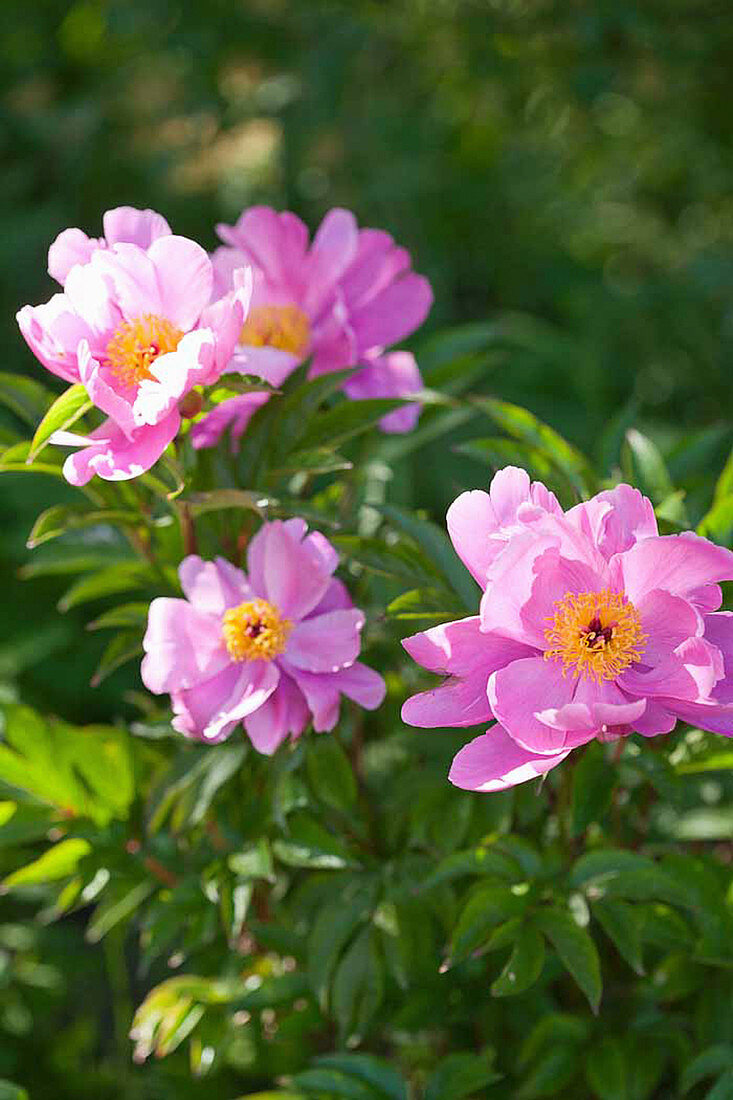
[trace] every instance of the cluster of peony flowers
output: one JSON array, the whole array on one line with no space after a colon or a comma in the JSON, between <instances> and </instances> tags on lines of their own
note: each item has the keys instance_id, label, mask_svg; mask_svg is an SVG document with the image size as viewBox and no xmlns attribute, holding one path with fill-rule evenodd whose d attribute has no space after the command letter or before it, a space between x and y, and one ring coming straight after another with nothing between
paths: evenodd
<instances>
[{"instance_id":1,"label":"cluster of peony flowers","mask_svg":"<svg viewBox=\"0 0 733 1100\"><path fill-rule=\"evenodd\" d=\"M253 746L261 753L271 754L286 737L297 738L311 720L316 731L331 731L338 719L342 694L370 710L379 706L385 695L383 677L357 660L364 614L353 606L344 584L333 576L339 559L334 547L318 532L307 533L305 521L294 519L265 523L247 546L247 574L220 557L211 563L190 555L180 564L179 577L186 599L158 598L150 606L142 673L144 684L154 693L170 693L174 714L173 727L186 736L210 743L225 740L242 721Z\"/></svg>"},{"instance_id":2,"label":"cluster of peony flowers","mask_svg":"<svg viewBox=\"0 0 733 1100\"><path fill-rule=\"evenodd\" d=\"M564 760L572 750L592 740L616 740L636 732L648 738L671 732L678 720L733 737L733 613L719 611L722 601L720 582L733 579L733 553L691 533L660 536L651 503L632 487L622 484L564 512L551 492L518 469L509 466L495 475L488 492L464 492L448 509L447 524L453 547L482 590L478 615L432 628L404 640L405 649L422 666L447 678L440 686L409 698L402 709L405 722L420 727L466 727L496 719L496 724L457 752L449 777L458 788L483 791L499 790L545 774Z\"/></svg>"},{"instance_id":3,"label":"cluster of peony flowers","mask_svg":"<svg viewBox=\"0 0 733 1100\"><path fill-rule=\"evenodd\" d=\"M309 247L307 227L294 215L260 207L245 211L235 226L218 228L227 245L210 256L195 242L173 234L164 217L152 211L123 207L105 213L103 238L91 238L77 228L64 230L49 248L48 271L64 288L43 305L22 307L17 323L30 347L46 369L71 383L81 383L106 420L86 437L70 432L57 432L51 442L75 448L63 467L70 483L83 486L96 474L107 480L126 480L149 470L180 431L182 415L190 418L200 410L200 401L187 397L194 388L216 384L226 372L253 374L277 386L304 360L311 359L311 375L357 367L343 387L350 397L407 397L419 391L422 384L417 364L408 352L384 350L422 324L433 299L427 280L411 271L410 255L385 232L358 228L353 213L337 209L327 215ZM229 399L192 426L191 439L195 447L213 446L228 428L235 447L255 410L269 398L264 391ZM416 423L420 407L412 402L386 416L381 425L385 431L409 431Z\"/></svg>"}]
</instances>

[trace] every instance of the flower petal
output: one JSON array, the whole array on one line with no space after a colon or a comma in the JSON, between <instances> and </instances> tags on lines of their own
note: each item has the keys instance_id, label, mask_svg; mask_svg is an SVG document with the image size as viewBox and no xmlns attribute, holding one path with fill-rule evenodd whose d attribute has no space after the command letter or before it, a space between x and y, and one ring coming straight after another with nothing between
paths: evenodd
<instances>
[{"instance_id":1,"label":"flower petal","mask_svg":"<svg viewBox=\"0 0 733 1100\"><path fill-rule=\"evenodd\" d=\"M336 610L298 622L288 640L286 652L288 661L297 667L310 672L330 673L353 664L360 651L361 641L361 631L364 624L364 616L361 611L353 608L346 610Z\"/></svg>"},{"instance_id":2,"label":"flower petal","mask_svg":"<svg viewBox=\"0 0 733 1100\"><path fill-rule=\"evenodd\" d=\"M461 789L486 792L503 790L543 775L559 764L569 755L570 749L553 755L536 755L517 745L501 726L496 725L461 749L454 758L449 774L450 781Z\"/></svg>"},{"instance_id":3,"label":"flower petal","mask_svg":"<svg viewBox=\"0 0 733 1100\"><path fill-rule=\"evenodd\" d=\"M147 254L154 267L159 289L162 315L184 332L191 330L211 300L213 288L213 271L211 262L205 250L195 242L177 235L159 236L147 250Z\"/></svg>"},{"instance_id":4,"label":"flower petal","mask_svg":"<svg viewBox=\"0 0 733 1100\"><path fill-rule=\"evenodd\" d=\"M583 731L554 730L538 719L537 714L550 709L558 709L573 701L576 685L570 678L564 678L557 663L546 661L539 656L516 661L491 675L488 686L489 703L496 718L514 741L531 752L543 755L551 755L578 746L591 738L593 734Z\"/></svg>"},{"instance_id":5,"label":"flower petal","mask_svg":"<svg viewBox=\"0 0 733 1100\"><path fill-rule=\"evenodd\" d=\"M691 532L686 533L649 538L637 543L617 558L623 577L625 591L632 602L637 603L645 594L654 589L662 589L683 597L701 586L733 579L733 552Z\"/></svg>"},{"instance_id":6,"label":"flower petal","mask_svg":"<svg viewBox=\"0 0 733 1100\"><path fill-rule=\"evenodd\" d=\"M189 555L181 563L178 570L180 583L186 597L198 611L221 618L228 609L252 598L252 592L243 573L229 562L219 556L213 561L204 561L196 555Z\"/></svg>"},{"instance_id":7,"label":"flower petal","mask_svg":"<svg viewBox=\"0 0 733 1100\"><path fill-rule=\"evenodd\" d=\"M222 638L218 620L191 606L185 599L158 598L153 600L149 608L147 629L143 642L145 653L141 669L142 679L148 689L157 694L188 688L219 673L231 662Z\"/></svg>"},{"instance_id":8,"label":"flower petal","mask_svg":"<svg viewBox=\"0 0 733 1100\"><path fill-rule=\"evenodd\" d=\"M151 427L145 426L128 439L110 419L87 437L89 445L69 456L64 463L63 472L67 481L76 486L87 484L95 474L108 481L128 480L146 472L161 456L168 445L176 435L180 426L180 416L176 410L170 416Z\"/></svg>"}]
</instances>

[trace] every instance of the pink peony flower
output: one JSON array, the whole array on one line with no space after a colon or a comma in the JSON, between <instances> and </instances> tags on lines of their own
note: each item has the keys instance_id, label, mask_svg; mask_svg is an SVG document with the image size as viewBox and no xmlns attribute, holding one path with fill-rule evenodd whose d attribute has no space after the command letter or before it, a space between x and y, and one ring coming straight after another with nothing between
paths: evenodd
<instances>
[{"instance_id":1,"label":"pink peony flower","mask_svg":"<svg viewBox=\"0 0 733 1100\"><path fill-rule=\"evenodd\" d=\"M108 249L121 242L135 244L146 250L157 237L171 235L171 229L163 216L149 209L141 210L131 207L119 207L106 212L103 217L103 238L91 238L79 228L68 228L60 233L49 248L48 257L48 270L50 275L63 286L70 270L74 265L88 263L93 253L99 249Z\"/></svg>"},{"instance_id":2,"label":"pink peony flower","mask_svg":"<svg viewBox=\"0 0 733 1100\"><path fill-rule=\"evenodd\" d=\"M288 735L296 739L311 720L316 731L332 730L338 719L342 693L368 709L379 707L386 690L381 676L357 660L364 615L353 607L345 586L333 576L339 557L327 539L317 531L308 535L304 520L266 522L247 546L247 575L220 557L209 563L191 555L181 563L179 575L186 599L155 598L150 607L142 672L143 683L154 693L170 693L174 714L173 727L186 736L209 742L223 741L241 721L257 751L270 755Z\"/></svg>"},{"instance_id":3,"label":"pink peony flower","mask_svg":"<svg viewBox=\"0 0 733 1100\"><path fill-rule=\"evenodd\" d=\"M218 232L225 244L212 255L220 294L231 289L233 271L250 264L254 277L252 307L244 324L230 369L261 376L277 386L306 358L311 357L311 376L364 364L364 368L343 388L354 398L408 396L423 387L415 359L404 352L384 355L382 349L406 337L423 322L432 303L432 292L426 279L412 271L408 252L396 246L391 236L383 231L358 228L354 214L338 208L328 212L310 245L306 225L290 212L279 213L267 207L255 207L244 212L235 226L219 225ZM208 446L219 437L227 422L242 426L241 412L250 407L237 399L233 413L214 411L215 420L205 426L197 425L191 437L195 446ZM410 431L419 415L419 407L411 406L386 416L382 425L385 431Z\"/></svg>"},{"instance_id":4,"label":"pink peony flower","mask_svg":"<svg viewBox=\"0 0 733 1100\"><path fill-rule=\"evenodd\" d=\"M498 790L540 775L559 764L573 749L595 738L610 741L636 732L649 737L672 731L678 719L733 737L733 613L717 611L723 601L719 581L733 579L733 553L691 533L659 537L651 503L631 487L623 484L563 513L552 494L511 466L496 474L488 494L478 491L462 494L448 510L448 527L456 551L483 589L479 615L442 625L405 639L403 646L420 665L449 677L441 686L408 699L403 708L403 720L418 727L467 726L496 718L497 725L465 746L456 756L449 776L455 785L472 790Z\"/></svg>"},{"instance_id":5,"label":"pink peony flower","mask_svg":"<svg viewBox=\"0 0 733 1100\"><path fill-rule=\"evenodd\" d=\"M82 447L66 460L63 473L72 484L83 485L96 473L109 481L133 478L151 467L178 432L181 419L178 403L195 386L215 382L229 361L243 323L246 293L241 286L211 305L214 278L211 261L201 246L185 238L168 234L155 237L146 249L135 243L117 242L106 248L93 243L88 262L71 264L69 242L56 243L54 269L64 277L64 290L39 307L24 306L17 319L27 343L47 369L71 383L82 382L94 404L109 417L89 438L60 434L52 441ZM162 229L160 216L122 210L110 212L104 221L107 233L128 231L143 239Z\"/></svg>"}]
</instances>

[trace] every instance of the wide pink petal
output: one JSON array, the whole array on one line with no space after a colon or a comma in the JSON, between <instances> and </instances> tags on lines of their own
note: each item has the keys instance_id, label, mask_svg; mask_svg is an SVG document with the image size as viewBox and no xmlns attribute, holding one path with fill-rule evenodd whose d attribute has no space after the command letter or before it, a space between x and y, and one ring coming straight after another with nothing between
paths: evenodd
<instances>
[{"instance_id":1,"label":"wide pink petal","mask_svg":"<svg viewBox=\"0 0 733 1100\"><path fill-rule=\"evenodd\" d=\"M627 596L635 603L652 589L664 589L674 594L684 596L702 586L721 581L733 579L733 552L717 545L691 532L687 532L677 535L661 536L642 540L618 557Z\"/></svg>"},{"instance_id":2,"label":"wide pink petal","mask_svg":"<svg viewBox=\"0 0 733 1100\"><path fill-rule=\"evenodd\" d=\"M215 675L231 662L223 641L219 620L192 607L185 599L156 598L150 605L147 628L143 643L145 654L141 670L142 679L148 689L157 694L188 688Z\"/></svg>"},{"instance_id":3,"label":"wide pink petal","mask_svg":"<svg viewBox=\"0 0 733 1100\"><path fill-rule=\"evenodd\" d=\"M139 209L127 206L122 206L107 211L103 216L104 235L108 245L124 242L135 244L146 250L158 237L169 235L171 231L169 224L163 216L150 209Z\"/></svg>"},{"instance_id":4,"label":"wide pink petal","mask_svg":"<svg viewBox=\"0 0 733 1100\"><path fill-rule=\"evenodd\" d=\"M693 606L686 600L661 589L654 589L643 596L636 607L641 619L642 630L648 636L643 648L642 660L645 665L654 665L666 659L686 639L703 633L703 619Z\"/></svg>"},{"instance_id":5,"label":"wide pink petal","mask_svg":"<svg viewBox=\"0 0 733 1100\"><path fill-rule=\"evenodd\" d=\"M307 539L302 542L292 536L281 521L274 521L263 526L250 542L248 549L248 566L251 582L255 591L276 606L286 618L296 621L306 616L323 597L328 587L333 568L326 568L318 547Z\"/></svg>"},{"instance_id":6,"label":"wide pink petal","mask_svg":"<svg viewBox=\"0 0 733 1100\"><path fill-rule=\"evenodd\" d=\"M567 518L587 534L607 560L614 554L624 552L641 539L658 536L657 523L652 503L637 490L626 484L622 484L598 494L591 500L577 505L567 513Z\"/></svg>"},{"instance_id":7,"label":"wide pink petal","mask_svg":"<svg viewBox=\"0 0 733 1100\"><path fill-rule=\"evenodd\" d=\"M210 304L213 288L213 271L211 262L205 250L195 242L177 235L169 235L156 238L147 250L147 254L154 267L159 288L162 315L185 333L193 328L202 312Z\"/></svg>"},{"instance_id":8,"label":"wide pink petal","mask_svg":"<svg viewBox=\"0 0 733 1100\"><path fill-rule=\"evenodd\" d=\"M74 266L69 272L66 278L64 292L76 313L87 323L93 334L89 342L90 346L95 353L103 352L122 319L122 313L114 291L95 262L101 257L109 255L105 250L98 250L93 253L91 261L87 264Z\"/></svg>"},{"instance_id":9,"label":"wide pink petal","mask_svg":"<svg viewBox=\"0 0 733 1100\"><path fill-rule=\"evenodd\" d=\"M360 350L366 350L375 346L384 347L399 342L420 326L429 312L433 298L432 290L427 278L410 272L387 287L352 315L352 325Z\"/></svg>"},{"instance_id":10,"label":"wide pink petal","mask_svg":"<svg viewBox=\"0 0 733 1100\"><path fill-rule=\"evenodd\" d=\"M496 725L461 749L454 758L449 774L450 781L461 789L486 792L502 790L544 775L559 764L569 755L570 749L553 755L536 755L522 748L500 726Z\"/></svg>"},{"instance_id":11,"label":"wide pink petal","mask_svg":"<svg viewBox=\"0 0 733 1100\"><path fill-rule=\"evenodd\" d=\"M635 731L646 737L652 737L669 733L673 730L677 722L677 716L670 711L657 700L647 698L645 709L641 715L631 723Z\"/></svg>"},{"instance_id":12,"label":"wide pink petal","mask_svg":"<svg viewBox=\"0 0 733 1100\"><path fill-rule=\"evenodd\" d=\"M199 449L215 446L223 434L229 429L231 430L231 451L236 454L242 436L246 430L254 413L268 401L270 396L267 392L254 392L228 399L216 406L202 419L191 426L189 437L194 448Z\"/></svg>"},{"instance_id":13,"label":"wide pink petal","mask_svg":"<svg viewBox=\"0 0 733 1100\"><path fill-rule=\"evenodd\" d=\"M556 730L591 734L603 740L614 728L632 724L644 714L646 707L646 699L628 699L613 681L596 682L587 678L581 678L577 682L573 701L558 708L541 709L536 715L538 720Z\"/></svg>"},{"instance_id":14,"label":"wide pink petal","mask_svg":"<svg viewBox=\"0 0 733 1100\"><path fill-rule=\"evenodd\" d=\"M452 676L435 688L409 697L402 706L401 718L407 724L421 728L464 727L488 721L492 716L487 695L488 674L481 670L474 670L459 678Z\"/></svg>"},{"instance_id":15,"label":"wide pink petal","mask_svg":"<svg viewBox=\"0 0 733 1100\"><path fill-rule=\"evenodd\" d=\"M86 484L95 474L108 481L128 480L146 472L161 456L168 445L175 437L180 426L180 416L176 410L155 426L142 428L129 439L109 420L88 436L89 445L69 456L64 464L63 471L65 477L71 484L79 486Z\"/></svg>"},{"instance_id":16,"label":"wide pink petal","mask_svg":"<svg viewBox=\"0 0 733 1100\"><path fill-rule=\"evenodd\" d=\"M176 715L173 727L191 736L195 736L208 743L214 743L225 739L237 724L260 707L276 689L281 675L274 661L250 661L235 665L230 665L217 676L190 689L174 693L172 701Z\"/></svg>"},{"instance_id":17,"label":"wide pink petal","mask_svg":"<svg viewBox=\"0 0 733 1100\"><path fill-rule=\"evenodd\" d=\"M716 700L721 703L733 703L733 612L727 611L707 615L704 620L705 626L705 637L708 642L716 647L720 653L723 661L723 676L715 686L713 693Z\"/></svg>"},{"instance_id":18,"label":"wide pink petal","mask_svg":"<svg viewBox=\"0 0 733 1100\"><path fill-rule=\"evenodd\" d=\"M77 228L68 228L59 234L49 248L48 255L48 274L63 286L71 268L78 264L88 263L93 252L104 244L100 240L88 237L86 233Z\"/></svg>"},{"instance_id":19,"label":"wide pink petal","mask_svg":"<svg viewBox=\"0 0 733 1100\"><path fill-rule=\"evenodd\" d=\"M349 309L356 309L371 299L410 268L410 256L406 249L396 247L391 235L381 230L365 229L359 231L357 253L355 259L340 279L340 287Z\"/></svg>"},{"instance_id":20,"label":"wide pink petal","mask_svg":"<svg viewBox=\"0 0 733 1100\"><path fill-rule=\"evenodd\" d=\"M283 673L275 690L258 709L245 717L244 722L247 733L256 750L265 755L271 755L287 737L297 738L304 730L310 718L310 714L304 696L293 680Z\"/></svg>"},{"instance_id":21,"label":"wide pink petal","mask_svg":"<svg viewBox=\"0 0 733 1100\"><path fill-rule=\"evenodd\" d=\"M134 388L123 386L105 362L100 360L93 355L86 340L82 340L79 345L77 356L78 360L78 376L94 405L109 416L121 432L129 439L133 439L141 425L134 415L132 402L135 396Z\"/></svg>"},{"instance_id":22,"label":"wide pink petal","mask_svg":"<svg viewBox=\"0 0 733 1100\"><path fill-rule=\"evenodd\" d=\"M386 692L386 686L383 677L373 669L359 661L355 661L350 667L343 669L335 674L336 683L340 692L367 710L377 709L383 702Z\"/></svg>"},{"instance_id":23,"label":"wide pink petal","mask_svg":"<svg viewBox=\"0 0 733 1100\"><path fill-rule=\"evenodd\" d=\"M26 305L16 315L19 328L29 347L43 365L53 373L71 383L79 381L77 350L81 340L94 340L94 333L87 324L74 310L65 294L56 294L47 303L34 307Z\"/></svg>"},{"instance_id":24,"label":"wide pink petal","mask_svg":"<svg viewBox=\"0 0 733 1100\"><path fill-rule=\"evenodd\" d=\"M512 537L492 566L492 583L481 599L480 612L482 630L511 638L537 648L545 648L546 644L544 631L547 624L539 629L535 623L526 623L524 612L532 598L535 582L540 572L556 579L558 556L554 539L526 531ZM550 600L560 600L565 593L564 587L541 593L545 604ZM478 560L474 558L474 566L478 567Z\"/></svg>"},{"instance_id":25,"label":"wide pink petal","mask_svg":"<svg viewBox=\"0 0 733 1100\"><path fill-rule=\"evenodd\" d=\"M353 607L347 610L336 610L298 622L288 640L286 652L288 661L297 667L312 672L335 672L352 664L359 654L361 643L361 633L364 623L364 614Z\"/></svg>"},{"instance_id":26,"label":"wide pink petal","mask_svg":"<svg viewBox=\"0 0 733 1100\"><path fill-rule=\"evenodd\" d=\"M415 661L431 671L440 674L464 675L470 672L483 672L486 678L493 671L515 660L534 655L535 651L529 646L501 636L482 633L479 616L471 616L464 619L437 625L402 640L402 645Z\"/></svg>"},{"instance_id":27,"label":"wide pink petal","mask_svg":"<svg viewBox=\"0 0 733 1100\"><path fill-rule=\"evenodd\" d=\"M489 569L498 555L504 548L505 542L492 541L491 536L498 528L498 523L490 495L480 489L463 492L450 506L446 518L448 532L457 554L483 590L486 587Z\"/></svg>"},{"instance_id":28,"label":"wide pink petal","mask_svg":"<svg viewBox=\"0 0 733 1100\"><path fill-rule=\"evenodd\" d=\"M314 617L331 611L351 608L353 604L350 594L343 582L336 578L332 578L323 597L306 618L309 620Z\"/></svg>"},{"instance_id":29,"label":"wide pink petal","mask_svg":"<svg viewBox=\"0 0 733 1100\"><path fill-rule=\"evenodd\" d=\"M550 755L575 747L591 738L593 734L583 731L554 730L538 719L537 714L547 710L558 709L573 701L577 683L569 677L563 677L559 663L538 657L519 660L493 673L488 682L488 697L494 716L520 746L534 753Z\"/></svg>"},{"instance_id":30,"label":"wide pink petal","mask_svg":"<svg viewBox=\"0 0 733 1100\"><path fill-rule=\"evenodd\" d=\"M357 223L353 214L348 210L336 208L327 213L316 233L307 257L305 292L303 300L304 309L316 316L333 294L335 283L356 256L358 239Z\"/></svg>"},{"instance_id":31,"label":"wide pink petal","mask_svg":"<svg viewBox=\"0 0 733 1100\"><path fill-rule=\"evenodd\" d=\"M332 730L338 720L340 709L340 695L338 684L340 673L328 674L311 673L291 666L281 658L280 663L289 676L294 680L305 698L312 717L313 727L316 732L324 732Z\"/></svg>"},{"instance_id":32,"label":"wide pink petal","mask_svg":"<svg viewBox=\"0 0 733 1100\"><path fill-rule=\"evenodd\" d=\"M218 557L213 561L204 561L196 555L188 555L179 566L178 573L181 586L186 597L198 611L221 618L227 610L253 598L252 591L243 572L222 557Z\"/></svg>"}]
</instances>

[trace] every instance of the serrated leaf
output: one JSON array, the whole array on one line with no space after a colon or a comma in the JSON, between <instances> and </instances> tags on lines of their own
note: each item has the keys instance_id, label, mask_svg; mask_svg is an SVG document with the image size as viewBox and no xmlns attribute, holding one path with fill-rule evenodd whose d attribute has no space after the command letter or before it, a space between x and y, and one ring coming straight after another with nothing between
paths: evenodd
<instances>
[{"instance_id":1,"label":"serrated leaf","mask_svg":"<svg viewBox=\"0 0 733 1100\"><path fill-rule=\"evenodd\" d=\"M67 430L94 407L84 386L80 382L72 385L54 401L43 417L34 434L29 451L28 462L32 463L40 452L49 442L54 432Z\"/></svg>"},{"instance_id":2,"label":"serrated leaf","mask_svg":"<svg viewBox=\"0 0 733 1100\"><path fill-rule=\"evenodd\" d=\"M546 936L557 952L560 959L587 998L593 1011L597 1013L602 993L602 982L598 952L592 939L586 930L578 925L570 914L559 909L542 909L534 918L536 925Z\"/></svg>"},{"instance_id":3,"label":"serrated leaf","mask_svg":"<svg viewBox=\"0 0 733 1100\"><path fill-rule=\"evenodd\" d=\"M69 838L59 842L32 862L14 871L3 880L3 888L8 889L19 886L33 885L55 881L67 877L75 872L81 859L91 852L91 845L87 840L80 838Z\"/></svg>"},{"instance_id":4,"label":"serrated leaf","mask_svg":"<svg viewBox=\"0 0 733 1100\"><path fill-rule=\"evenodd\" d=\"M491 989L492 995L499 997L508 996L522 993L536 982L542 971L545 959L545 947L543 938L539 932L529 924L524 924L518 929L512 952L501 974L492 984Z\"/></svg>"}]
</instances>

